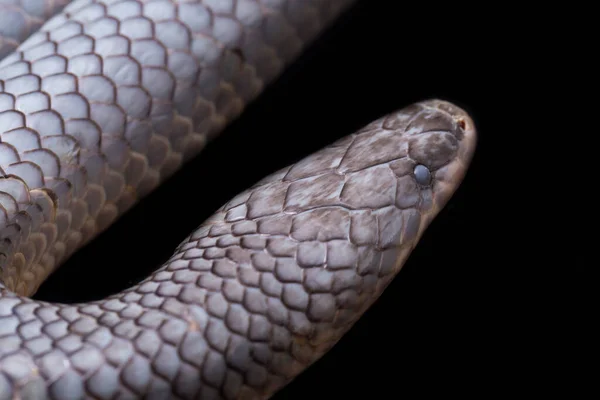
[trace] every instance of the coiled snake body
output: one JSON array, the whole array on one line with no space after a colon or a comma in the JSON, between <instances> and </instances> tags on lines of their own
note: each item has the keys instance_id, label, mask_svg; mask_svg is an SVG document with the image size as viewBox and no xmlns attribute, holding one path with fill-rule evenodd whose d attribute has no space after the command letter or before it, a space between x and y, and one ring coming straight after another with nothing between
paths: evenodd
<instances>
[{"instance_id":1,"label":"coiled snake body","mask_svg":"<svg viewBox=\"0 0 600 400\"><path fill-rule=\"evenodd\" d=\"M151 276L135 286L100 301L73 305L53 304L28 298L58 266L197 153L251 102L352 0L77 0L65 6L66 1L0 0L0 119L0 399L218 399L266 399L328 351L376 299L395 276L433 218L460 184L475 149L475 127L462 109L441 100L423 101L381 118L349 136L268 177L227 203L181 243L171 258Z\"/></svg>"}]
</instances>

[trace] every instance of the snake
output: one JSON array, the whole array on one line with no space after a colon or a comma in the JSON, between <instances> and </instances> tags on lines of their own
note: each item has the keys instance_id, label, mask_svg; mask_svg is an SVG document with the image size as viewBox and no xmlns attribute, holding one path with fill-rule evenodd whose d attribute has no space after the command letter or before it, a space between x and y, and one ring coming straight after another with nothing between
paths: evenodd
<instances>
[{"instance_id":1,"label":"snake","mask_svg":"<svg viewBox=\"0 0 600 400\"><path fill-rule=\"evenodd\" d=\"M465 109L443 99L424 99L378 118L355 132L262 179L227 202L179 244L170 259L140 282L100 300L74 304L54 303L31 299L40 286L59 266L201 152L311 44L356 1L339 0L0 0L0 399L268 399L329 351L376 301L400 270L428 227L462 183L476 149L477 135L474 120ZM193 183L183 203L193 201Z\"/></svg>"}]
</instances>

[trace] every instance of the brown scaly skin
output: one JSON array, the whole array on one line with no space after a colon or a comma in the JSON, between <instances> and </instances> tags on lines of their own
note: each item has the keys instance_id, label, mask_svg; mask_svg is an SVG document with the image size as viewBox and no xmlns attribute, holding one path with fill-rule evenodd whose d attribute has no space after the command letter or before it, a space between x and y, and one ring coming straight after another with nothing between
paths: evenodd
<instances>
[{"instance_id":1,"label":"brown scaly skin","mask_svg":"<svg viewBox=\"0 0 600 400\"><path fill-rule=\"evenodd\" d=\"M0 281L19 294L32 295L48 275L74 252L109 226L121 215L195 155L253 100L344 8L351 4L351 0L303 1L291 0L211 0L197 1L77 0L68 5L0 62L0 190Z\"/></svg>"},{"instance_id":2,"label":"brown scaly skin","mask_svg":"<svg viewBox=\"0 0 600 400\"><path fill-rule=\"evenodd\" d=\"M78 398L140 397L151 393L154 398L267 398L329 350L376 299L397 274L427 226L461 182L472 155L476 141L472 120L461 110L445 102L431 101L409 107L375 122L358 132L272 175L231 200L187 238L164 266L138 285L101 301L75 305L47 304L20 297L5 289L0 297L0 327L0 343L6 355L0 355L7 394L31 388L57 400L68 393ZM426 166L432 175L428 183L414 174L418 165Z\"/></svg>"},{"instance_id":3,"label":"brown scaly skin","mask_svg":"<svg viewBox=\"0 0 600 400\"><path fill-rule=\"evenodd\" d=\"M101 301L67 306L36 301L27 298L58 265L194 155L250 102L349 1L328 2L266 1L256 1L143 2L128 0L112 2L75 1L0 63L0 233L0 398L67 399L99 398L260 399L270 396L329 350L376 299L395 276L433 218L460 184L475 149L475 127L465 112L447 102L433 100L405 108L267 178L226 204L184 241L164 266L138 285ZM192 10L204 9L211 16L203 27Z\"/></svg>"}]
</instances>

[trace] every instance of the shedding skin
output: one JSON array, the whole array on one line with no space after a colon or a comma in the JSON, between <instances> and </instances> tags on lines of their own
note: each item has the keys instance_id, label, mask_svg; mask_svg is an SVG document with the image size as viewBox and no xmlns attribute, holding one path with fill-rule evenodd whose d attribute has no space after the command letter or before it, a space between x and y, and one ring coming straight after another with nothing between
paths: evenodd
<instances>
[{"instance_id":1,"label":"shedding skin","mask_svg":"<svg viewBox=\"0 0 600 400\"><path fill-rule=\"evenodd\" d=\"M229 201L178 246L171 258L148 278L125 291L95 302L67 305L36 301L29 298L54 269L191 158L271 82L351 1L146 1L81 1L72 2L30 37L0 62L0 299L0 398L69 399L151 398L156 399L262 399L270 397L329 350L381 294L401 268L425 230L462 182L476 146L475 125L463 109L442 100L423 101L382 117L357 132L269 176Z\"/></svg>"}]
</instances>

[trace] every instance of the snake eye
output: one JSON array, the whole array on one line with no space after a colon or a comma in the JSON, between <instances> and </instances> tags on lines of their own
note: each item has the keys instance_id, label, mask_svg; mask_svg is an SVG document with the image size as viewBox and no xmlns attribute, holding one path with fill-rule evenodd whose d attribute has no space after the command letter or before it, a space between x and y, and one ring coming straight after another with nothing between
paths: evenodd
<instances>
[{"instance_id":1,"label":"snake eye","mask_svg":"<svg viewBox=\"0 0 600 400\"><path fill-rule=\"evenodd\" d=\"M427 186L430 184L431 178L431 174L429 170L426 166L419 164L420 165L416 165L413 172L416 180L419 185L423 186Z\"/></svg>"}]
</instances>

